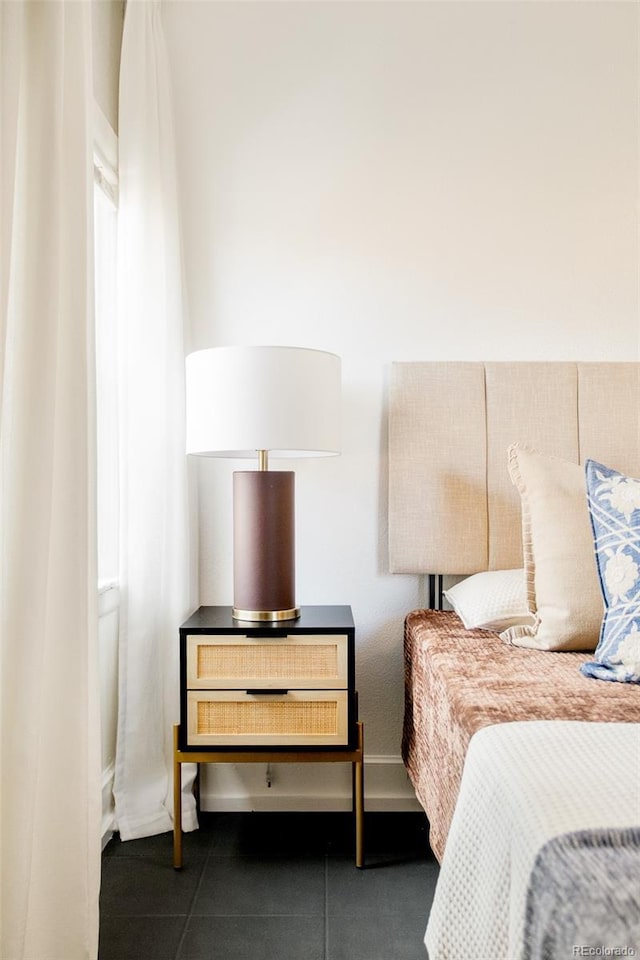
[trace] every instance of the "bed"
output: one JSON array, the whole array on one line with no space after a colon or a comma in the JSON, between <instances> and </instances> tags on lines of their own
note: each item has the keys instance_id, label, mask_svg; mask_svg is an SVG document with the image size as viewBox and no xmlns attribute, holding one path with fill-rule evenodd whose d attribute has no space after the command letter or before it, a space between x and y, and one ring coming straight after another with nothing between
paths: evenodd
<instances>
[{"instance_id":1,"label":"bed","mask_svg":"<svg viewBox=\"0 0 640 960\"><path fill-rule=\"evenodd\" d=\"M638 489L626 481L640 476L640 365L630 363L411 363L392 366L389 407L389 559L392 572L430 577L430 606L442 606L442 577L457 577L492 585L507 572L523 571L524 611L487 629L465 627L457 613L438 609L408 611L405 621L405 716L402 751L407 771L429 820L431 846L442 867L425 939L431 960L535 960L592 955L633 955L640 947L640 683L603 681L614 678L616 659L598 661L603 614L613 637L613 617L628 597L632 561L622 555L633 538L640 553ZM615 506L627 539L599 546L599 520L605 529ZM623 610L635 631L640 613L630 602ZM482 605L494 586L476 587L475 608ZM617 571L619 596L606 594Z\"/></svg>"}]
</instances>

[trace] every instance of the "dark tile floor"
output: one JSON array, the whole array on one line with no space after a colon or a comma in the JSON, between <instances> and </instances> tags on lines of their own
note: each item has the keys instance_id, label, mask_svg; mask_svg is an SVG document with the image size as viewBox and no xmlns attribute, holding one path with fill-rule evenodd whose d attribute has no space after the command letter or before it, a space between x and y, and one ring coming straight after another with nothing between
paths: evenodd
<instances>
[{"instance_id":1,"label":"dark tile floor","mask_svg":"<svg viewBox=\"0 0 640 960\"><path fill-rule=\"evenodd\" d=\"M184 836L184 870L173 870L171 834L123 843L114 837L103 854L99 960L427 960L423 937L439 867L428 849L426 821L422 814L368 813L365 817L366 867L357 870L353 857L353 817L348 814L321 814L248 813L244 814L202 814L200 831Z\"/></svg>"}]
</instances>

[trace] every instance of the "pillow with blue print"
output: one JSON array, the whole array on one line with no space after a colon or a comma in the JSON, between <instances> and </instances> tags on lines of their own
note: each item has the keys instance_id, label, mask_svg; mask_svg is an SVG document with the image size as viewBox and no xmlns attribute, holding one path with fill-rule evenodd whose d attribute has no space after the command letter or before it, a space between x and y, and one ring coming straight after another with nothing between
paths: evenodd
<instances>
[{"instance_id":1,"label":"pillow with blue print","mask_svg":"<svg viewBox=\"0 0 640 960\"><path fill-rule=\"evenodd\" d=\"M587 460L585 467L588 505L594 539L596 562L605 609L595 660L584 664L580 669L585 676L606 680L640 683L640 479L632 478L592 460Z\"/></svg>"}]
</instances>

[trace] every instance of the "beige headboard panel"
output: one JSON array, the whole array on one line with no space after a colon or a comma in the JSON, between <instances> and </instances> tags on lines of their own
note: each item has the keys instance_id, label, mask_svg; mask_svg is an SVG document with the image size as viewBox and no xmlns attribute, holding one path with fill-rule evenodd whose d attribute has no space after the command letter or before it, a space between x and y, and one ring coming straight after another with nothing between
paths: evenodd
<instances>
[{"instance_id":1,"label":"beige headboard panel","mask_svg":"<svg viewBox=\"0 0 640 960\"><path fill-rule=\"evenodd\" d=\"M390 570L395 573L468 574L489 569L509 569L522 565L519 498L507 474L506 454L509 444L520 441L548 454L582 463L590 457L631 475L640 476L640 363L409 362L392 364L389 403L389 546Z\"/></svg>"}]
</instances>

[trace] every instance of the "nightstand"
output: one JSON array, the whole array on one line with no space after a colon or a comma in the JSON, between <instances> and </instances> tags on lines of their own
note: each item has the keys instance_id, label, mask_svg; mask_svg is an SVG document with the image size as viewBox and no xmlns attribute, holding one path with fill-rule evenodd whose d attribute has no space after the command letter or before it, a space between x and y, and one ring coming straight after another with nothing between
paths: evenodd
<instances>
[{"instance_id":1,"label":"nightstand","mask_svg":"<svg viewBox=\"0 0 640 960\"><path fill-rule=\"evenodd\" d=\"M356 830L356 866L364 866L363 823L364 819L363 744L363 724L358 721L355 682L355 627L349 606L305 606L296 620L267 622L233 620L230 607L200 607L180 628L180 724L174 728L174 868L182 867L182 834L180 792L182 763L307 762L351 762L353 771L352 797Z\"/></svg>"}]
</instances>

